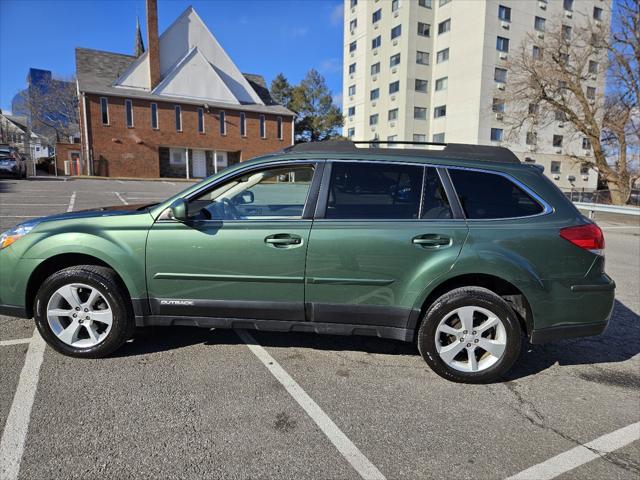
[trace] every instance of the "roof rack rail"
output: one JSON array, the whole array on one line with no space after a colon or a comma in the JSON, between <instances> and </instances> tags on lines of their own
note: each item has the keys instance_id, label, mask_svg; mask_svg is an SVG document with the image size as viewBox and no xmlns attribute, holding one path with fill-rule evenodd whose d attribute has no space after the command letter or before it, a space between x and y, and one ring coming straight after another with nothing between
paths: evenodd
<instances>
[{"instance_id":1,"label":"roof rack rail","mask_svg":"<svg viewBox=\"0 0 640 480\"><path fill-rule=\"evenodd\" d=\"M517 156L508 148L497 146L451 143L429 142L395 141L382 141L378 140L364 141L336 140L325 140L327 141L301 143L285 148L284 153L325 153L329 154L352 153L362 153L368 155L381 152L377 149L368 149L358 148L357 145L375 144L400 145L423 145L445 147L437 150L404 148L400 149L392 149L394 155L431 157L435 158L450 159L487 161L501 163L521 163Z\"/></svg>"}]
</instances>

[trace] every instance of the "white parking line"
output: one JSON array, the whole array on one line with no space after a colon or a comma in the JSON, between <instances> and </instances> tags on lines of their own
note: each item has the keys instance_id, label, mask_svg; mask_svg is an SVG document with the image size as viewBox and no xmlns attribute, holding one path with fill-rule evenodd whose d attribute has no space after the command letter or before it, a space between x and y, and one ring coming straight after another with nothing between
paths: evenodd
<instances>
[{"instance_id":1,"label":"white parking line","mask_svg":"<svg viewBox=\"0 0 640 480\"><path fill-rule=\"evenodd\" d=\"M27 351L24 365L20 375L19 381L0 441L0 477L4 480L13 480L18 478L31 412L35 397L39 375L40 366L42 362L46 344L37 331L35 330Z\"/></svg>"},{"instance_id":2,"label":"white parking line","mask_svg":"<svg viewBox=\"0 0 640 480\"><path fill-rule=\"evenodd\" d=\"M114 193L117 197L124 205L128 205L129 204L122 196L119 192L114 192Z\"/></svg>"},{"instance_id":3,"label":"white parking line","mask_svg":"<svg viewBox=\"0 0 640 480\"><path fill-rule=\"evenodd\" d=\"M67 212L72 212L75 204L76 196L76 191L73 191L73 192L70 198L69 203L67 210Z\"/></svg>"},{"instance_id":4,"label":"white parking line","mask_svg":"<svg viewBox=\"0 0 640 480\"><path fill-rule=\"evenodd\" d=\"M385 480L384 476L351 441L313 400L278 363L247 331L241 330L235 331L253 353L313 420L331 442L364 480Z\"/></svg>"},{"instance_id":5,"label":"white parking line","mask_svg":"<svg viewBox=\"0 0 640 480\"><path fill-rule=\"evenodd\" d=\"M2 340L0 342L0 346L6 346L17 345L21 344L28 343L33 339L30 338L22 338L18 339Z\"/></svg>"},{"instance_id":6,"label":"white parking line","mask_svg":"<svg viewBox=\"0 0 640 480\"><path fill-rule=\"evenodd\" d=\"M640 422L638 422L602 436L590 442L567 451L539 464L531 467L507 479L508 480L546 480L551 479L591 461L600 458L609 453L640 439Z\"/></svg>"}]
</instances>

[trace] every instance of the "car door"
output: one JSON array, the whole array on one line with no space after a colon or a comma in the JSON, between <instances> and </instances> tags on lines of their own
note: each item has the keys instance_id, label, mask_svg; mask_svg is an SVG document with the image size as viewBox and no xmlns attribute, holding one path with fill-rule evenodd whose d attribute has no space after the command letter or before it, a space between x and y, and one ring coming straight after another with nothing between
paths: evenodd
<instances>
[{"instance_id":1,"label":"car door","mask_svg":"<svg viewBox=\"0 0 640 480\"><path fill-rule=\"evenodd\" d=\"M337 161L326 164L314 223L311 233L307 258L305 297L308 318L314 322L406 328L415 322L419 309L415 307L427 286L450 268L459 254L467 235L468 229L457 204L450 205L438 169L429 166L391 162Z\"/></svg>"},{"instance_id":2,"label":"car door","mask_svg":"<svg viewBox=\"0 0 640 480\"><path fill-rule=\"evenodd\" d=\"M161 215L150 231L147 243L146 264L151 313L156 315L304 321L304 266L314 207L311 193L319 187L322 163L288 163L252 168L214 185L188 199L188 221L180 222Z\"/></svg>"}]
</instances>

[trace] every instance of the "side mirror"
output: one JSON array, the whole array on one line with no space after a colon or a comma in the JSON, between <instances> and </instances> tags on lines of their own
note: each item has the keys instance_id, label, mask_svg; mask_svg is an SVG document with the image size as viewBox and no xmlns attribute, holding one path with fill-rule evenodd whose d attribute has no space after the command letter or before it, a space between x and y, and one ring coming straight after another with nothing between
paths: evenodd
<instances>
[{"instance_id":1,"label":"side mirror","mask_svg":"<svg viewBox=\"0 0 640 480\"><path fill-rule=\"evenodd\" d=\"M234 199L236 204L240 205L243 204L250 204L254 202L255 198L254 194L252 191L248 190L241 193L237 196Z\"/></svg>"},{"instance_id":2,"label":"side mirror","mask_svg":"<svg viewBox=\"0 0 640 480\"><path fill-rule=\"evenodd\" d=\"M174 219L180 221L186 221L188 218L188 213L187 202L183 198L179 198L172 203L169 208Z\"/></svg>"}]
</instances>

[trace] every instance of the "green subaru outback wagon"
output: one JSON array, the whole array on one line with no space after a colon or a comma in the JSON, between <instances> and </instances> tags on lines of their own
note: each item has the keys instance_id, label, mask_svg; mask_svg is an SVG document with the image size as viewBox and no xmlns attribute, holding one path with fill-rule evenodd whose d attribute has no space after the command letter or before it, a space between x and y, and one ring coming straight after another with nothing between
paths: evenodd
<instances>
[{"instance_id":1,"label":"green subaru outback wagon","mask_svg":"<svg viewBox=\"0 0 640 480\"><path fill-rule=\"evenodd\" d=\"M374 336L416 343L425 361L436 373L450 380L477 383L497 380L517 360L524 337L531 343L602 333L607 326L614 300L615 283L604 273L603 231L583 216L534 165L520 163L513 153L505 148L452 144L440 149L360 148L352 142L328 142L291 147L285 151L237 164L159 204L120 207L63 214L28 221L2 235L0 247L0 314L34 319L42 336L57 352L78 357L100 357L112 353L134 334L136 326L177 325Z\"/></svg>"}]
</instances>

